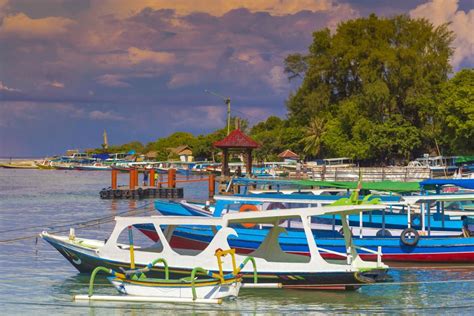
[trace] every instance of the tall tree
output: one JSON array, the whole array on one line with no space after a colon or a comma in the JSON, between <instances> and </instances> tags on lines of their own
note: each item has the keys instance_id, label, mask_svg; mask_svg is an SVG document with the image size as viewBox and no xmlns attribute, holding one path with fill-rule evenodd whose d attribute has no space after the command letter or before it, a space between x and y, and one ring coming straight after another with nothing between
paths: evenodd
<instances>
[{"instance_id":1,"label":"tall tree","mask_svg":"<svg viewBox=\"0 0 474 316\"><path fill-rule=\"evenodd\" d=\"M474 69L466 69L459 72L444 85L441 90L439 103L439 109L436 113L438 114L434 121L435 129L438 131L440 144L442 151L451 154L474 154Z\"/></svg>"},{"instance_id":2,"label":"tall tree","mask_svg":"<svg viewBox=\"0 0 474 316\"><path fill-rule=\"evenodd\" d=\"M326 128L326 123L325 119L317 117L313 117L310 122L305 132L305 136L302 140L304 147L303 151L307 155L312 157L316 157L321 151L322 139L324 135Z\"/></svg>"},{"instance_id":3,"label":"tall tree","mask_svg":"<svg viewBox=\"0 0 474 316\"><path fill-rule=\"evenodd\" d=\"M436 105L435 98L451 70L449 59L452 54L451 44L454 36L445 25L435 27L426 19L412 19L404 15L388 18L380 18L372 14L368 17L347 21L340 24L333 35L328 29L315 32L307 55L293 55L287 56L285 69L290 78L299 76L304 72L304 77L300 87L287 101L290 120L308 126L312 117L319 117L327 120L327 130L322 139L322 146L332 155L345 155L349 152L352 158L376 161L385 161L387 156L402 159L408 159L412 153L417 154L434 146L433 133L430 132ZM410 140L415 135L420 141L400 142L394 146L386 146L384 152L373 147L394 139L406 137L405 131L401 128L394 128L395 124L408 127L410 131ZM377 142L372 139L377 138L388 138Z\"/></svg>"}]
</instances>

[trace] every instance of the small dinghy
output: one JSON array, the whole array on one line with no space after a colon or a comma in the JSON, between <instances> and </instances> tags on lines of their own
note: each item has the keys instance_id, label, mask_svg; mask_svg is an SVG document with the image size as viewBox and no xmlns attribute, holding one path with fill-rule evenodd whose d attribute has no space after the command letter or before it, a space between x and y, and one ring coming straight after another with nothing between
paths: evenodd
<instances>
[{"instance_id":1,"label":"small dinghy","mask_svg":"<svg viewBox=\"0 0 474 316\"><path fill-rule=\"evenodd\" d=\"M237 297L242 283L242 276L240 272L245 265L250 261L253 265L254 271L254 282L257 283L257 274L255 261L252 257L248 257L238 266L236 265L235 254L235 249L224 250L218 249L215 254L219 269L218 274L199 267L194 268L191 273L190 277L175 279L170 279L168 265L165 259L161 258L155 260L142 269L135 269L134 256L133 240L130 241L130 249L131 269L119 272L100 266L94 269L91 276L88 295L77 295L73 298L77 301L85 300L90 301L116 301L139 302L178 302L201 303L215 303L220 304L223 299L230 297ZM123 296L94 295L93 291L95 278L98 272L104 272L112 275L107 278ZM147 277L146 273L159 263L163 263L165 271L165 279L151 278ZM222 257L230 255L232 261L233 273L224 274L222 267Z\"/></svg>"}]
</instances>

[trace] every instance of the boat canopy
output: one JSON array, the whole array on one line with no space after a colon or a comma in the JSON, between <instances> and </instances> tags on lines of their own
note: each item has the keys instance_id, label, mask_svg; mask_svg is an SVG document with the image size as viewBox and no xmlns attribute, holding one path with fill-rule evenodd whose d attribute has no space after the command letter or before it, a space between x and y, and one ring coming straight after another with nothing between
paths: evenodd
<instances>
[{"instance_id":1,"label":"boat canopy","mask_svg":"<svg viewBox=\"0 0 474 316\"><path fill-rule=\"evenodd\" d=\"M388 181L379 181L377 182L362 182L362 189L371 190L393 192L401 193L406 192L415 192L420 190L420 182L410 182ZM324 181L302 180L297 181L292 181L297 184L304 186L311 186L328 187L350 189L356 189L358 186L358 182L354 181Z\"/></svg>"},{"instance_id":2,"label":"boat canopy","mask_svg":"<svg viewBox=\"0 0 474 316\"><path fill-rule=\"evenodd\" d=\"M419 183L422 188L426 190L431 189L445 185L453 185L464 188L469 189L474 189L474 179L428 179Z\"/></svg>"},{"instance_id":3,"label":"boat canopy","mask_svg":"<svg viewBox=\"0 0 474 316\"><path fill-rule=\"evenodd\" d=\"M455 163L458 164L474 162L474 156L457 156L455 159Z\"/></svg>"},{"instance_id":4,"label":"boat canopy","mask_svg":"<svg viewBox=\"0 0 474 316\"><path fill-rule=\"evenodd\" d=\"M469 201L474 200L474 194L434 194L430 195L405 196L402 197L404 204L411 205L419 203L434 202L438 202L438 201L442 202L463 201Z\"/></svg>"},{"instance_id":5,"label":"boat canopy","mask_svg":"<svg viewBox=\"0 0 474 316\"><path fill-rule=\"evenodd\" d=\"M323 215L342 215L358 214L362 212L367 212L384 209L386 205L378 204L363 204L361 205L350 205L330 206L303 208L284 209L272 210L268 210L264 212L246 212L230 213L223 215L222 220L228 223L241 223L245 222L258 223L270 223L275 224L282 220L300 217L304 218Z\"/></svg>"}]
</instances>

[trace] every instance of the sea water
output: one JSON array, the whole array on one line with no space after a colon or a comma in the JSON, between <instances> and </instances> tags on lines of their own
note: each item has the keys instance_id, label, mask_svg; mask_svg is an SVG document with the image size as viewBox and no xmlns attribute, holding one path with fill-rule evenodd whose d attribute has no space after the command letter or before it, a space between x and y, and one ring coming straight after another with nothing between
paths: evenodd
<instances>
[{"instance_id":1,"label":"sea water","mask_svg":"<svg viewBox=\"0 0 474 316\"><path fill-rule=\"evenodd\" d=\"M101 189L110 185L110 172L0 169L0 314L5 315L17 314L28 315L74 314L109 315L131 314L135 315L178 314L264 314L299 313L322 314L330 313L347 314L351 313L366 314L378 313L457 314L474 314L474 267L432 267L426 264L415 268L393 268L390 272L394 282L365 286L356 291L313 291L278 289L242 289L238 299L214 305L139 303L140 304L98 302L88 303L71 301L74 294L87 294L89 275L80 273L50 245L36 236L43 230L61 231L66 236L69 232L69 227L74 227L76 236L100 239L107 238L113 227L112 219L114 215L155 215L152 200L128 201L101 200L98 193ZM205 199L207 194L207 182L183 184L186 199ZM116 295L116 291L102 276L97 279L96 294ZM126 174L120 174L119 183L126 184L128 179Z\"/></svg>"}]
</instances>

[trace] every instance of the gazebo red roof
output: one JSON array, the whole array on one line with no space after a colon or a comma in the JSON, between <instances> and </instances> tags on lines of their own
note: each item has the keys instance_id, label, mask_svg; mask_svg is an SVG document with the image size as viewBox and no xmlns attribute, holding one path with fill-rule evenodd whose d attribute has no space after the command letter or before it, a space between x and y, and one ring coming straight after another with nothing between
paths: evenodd
<instances>
[{"instance_id":1,"label":"gazebo red roof","mask_svg":"<svg viewBox=\"0 0 474 316\"><path fill-rule=\"evenodd\" d=\"M239 129L235 129L228 135L224 139L214 142L213 146L217 148L259 148L260 144L255 141L251 138L245 134Z\"/></svg>"},{"instance_id":2,"label":"gazebo red roof","mask_svg":"<svg viewBox=\"0 0 474 316\"><path fill-rule=\"evenodd\" d=\"M288 149L284 151L278 155L278 157L283 158L299 158L299 156L295 153Z\"/></svg>"}]
</instances>

